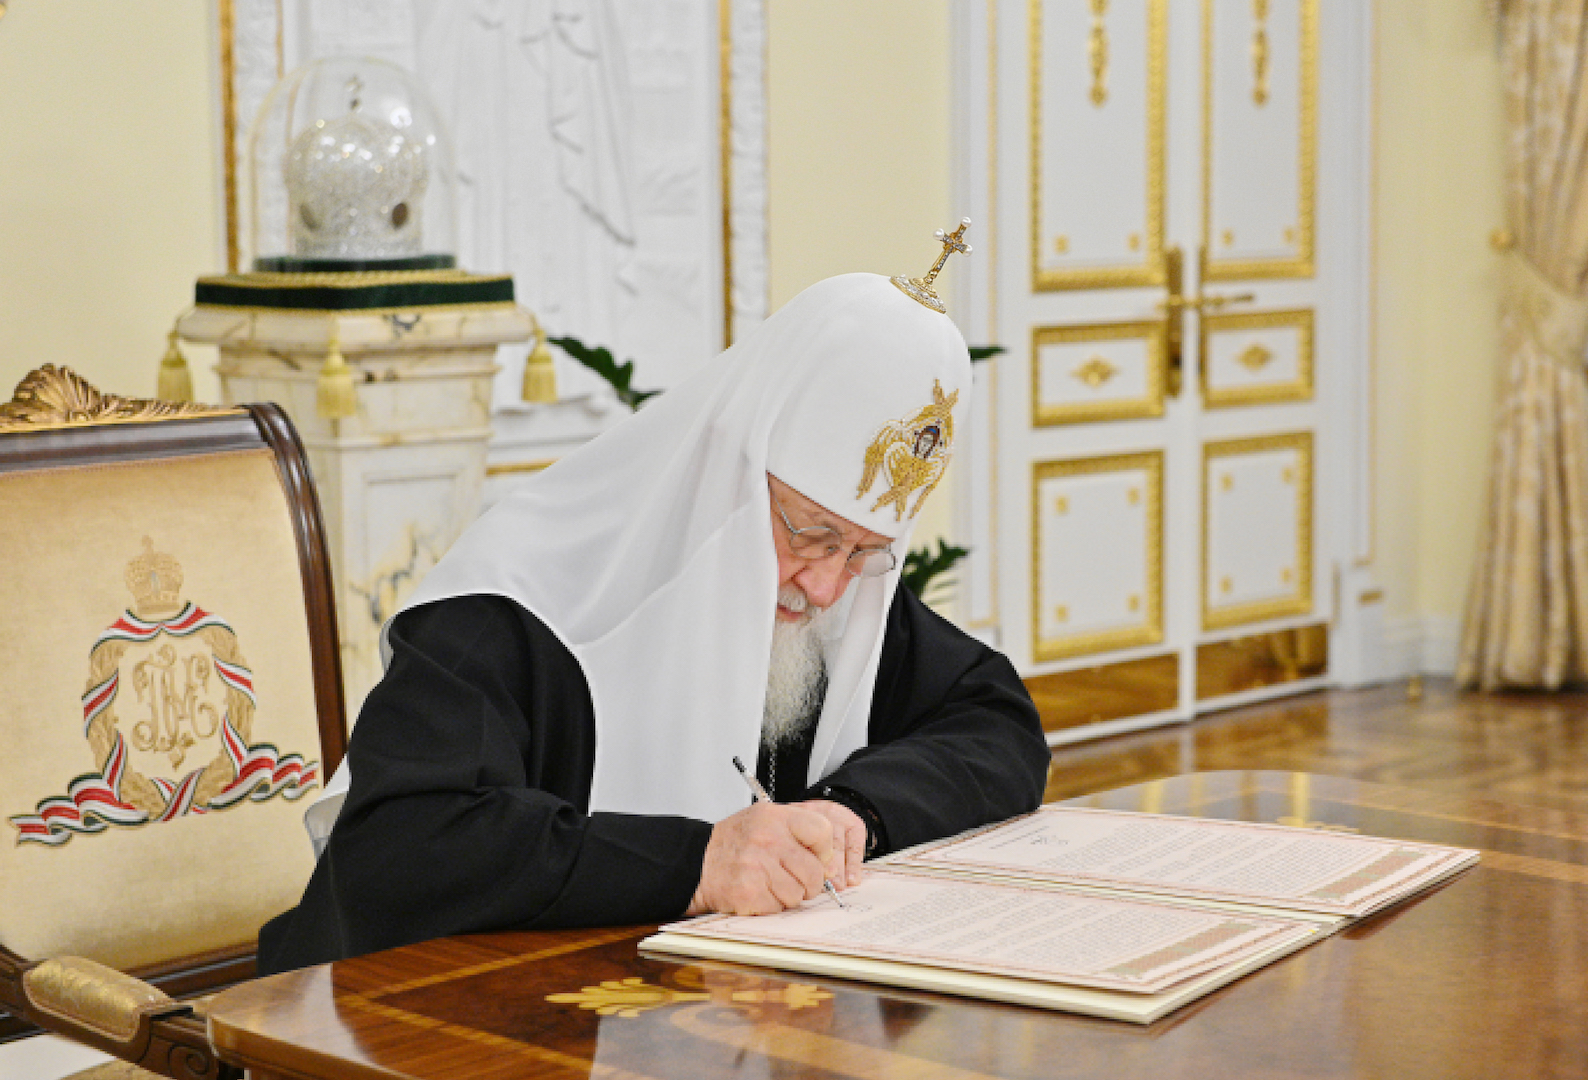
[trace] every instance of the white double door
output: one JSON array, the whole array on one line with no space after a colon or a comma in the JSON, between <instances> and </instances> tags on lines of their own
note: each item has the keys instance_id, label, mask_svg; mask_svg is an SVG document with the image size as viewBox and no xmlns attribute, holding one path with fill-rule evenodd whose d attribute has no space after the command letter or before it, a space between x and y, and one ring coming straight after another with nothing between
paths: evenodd
<instances>
[{"instance_id":1,"label":"white double door","mask_svg":"<svg viewBox=\"0 0 1588 1080\"><path fill-rule=\"evenodd\" d=\"M1212 708L1324 684L1331 678L1330 654L1353 656L1356 620L1336 618L1337 589L1357 585L1370 526L1367 293L1369 11L1365 2L1305 0L987 0L956 11L960 184L984 224L958 305L971 337L999 342L1009 351L979 368L978 421L960 501L973 552L960 600L961 620L984 630L1046 693L1056 739L1186 717Z\"/></svg>"}]
</instances>

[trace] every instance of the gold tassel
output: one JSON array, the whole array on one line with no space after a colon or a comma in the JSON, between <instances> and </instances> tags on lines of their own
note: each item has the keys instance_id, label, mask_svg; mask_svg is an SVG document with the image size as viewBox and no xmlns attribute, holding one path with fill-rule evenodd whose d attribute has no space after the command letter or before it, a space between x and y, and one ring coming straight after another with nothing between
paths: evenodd
<instances>
[{"instance_id":1,"label":"gold tassel","mask_svg":"<svg viewBox=\"0 0 1588 1080\"><path fill-rule=\"evenodd\" d=\"M319 377L317 391L317 412L320 417L333 420L351 417L356 414L356 397L352 371L341 352L338 332L333 324L327 352Z\"/></svg>"},{"instance_id":2,"label":"gold tassel","mask_svg":"<svg viewBox=\"0 0 1588 1080\"><path fill-rule=\"evenodd\" d=\"M531 314L535 344L525 366L521 395L524 401L534 403L552 403L558 400L554 360L547 346L546 336L535 316Z\"/></svg>"},{"instance_id":3,"label":"gold tassel","mask_svg":"<svg viewBox=\"0 0 1588 1080\"><path fill-rule=\"evenodd\" d=\"M187 361L178 344L178 332L174 327L168 334L168 347L159 367L156 398L172 402L193 402L192 376Z\"/></svg>"}]
</instances>

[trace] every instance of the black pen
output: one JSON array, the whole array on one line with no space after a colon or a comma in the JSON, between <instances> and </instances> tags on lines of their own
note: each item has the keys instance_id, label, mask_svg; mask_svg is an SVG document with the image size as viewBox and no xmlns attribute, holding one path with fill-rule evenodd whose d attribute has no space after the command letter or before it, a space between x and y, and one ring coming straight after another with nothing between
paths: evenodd
<instances>
[{"instance_id":1,"label":"black pen","mask_svg":"<svg viewBox=\"0 0 1588 1080\"><path fill-rule=\"evenodd\" d=\"M741 760L737 756L733 756L732 763L751 790L753 802L757 803L774 801L754 775L747 771ZM829 879L824 878L823 887L840 909L848 909L841 899L835 887Z\"/></svg>"}]
</instances>

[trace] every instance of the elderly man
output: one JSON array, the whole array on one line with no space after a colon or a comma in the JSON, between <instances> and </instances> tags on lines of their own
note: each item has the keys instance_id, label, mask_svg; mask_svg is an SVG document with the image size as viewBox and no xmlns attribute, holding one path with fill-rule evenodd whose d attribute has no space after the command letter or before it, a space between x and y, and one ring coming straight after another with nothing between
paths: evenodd
<instances>
[{"instance_id":1,"label":"elderly man","mask_svg":"<svg viewBox=\"0 0 1588 1080\"><path fill-rule=\"evenodd\" d=\"M261 970L275 971L459 932L646 923L707 911L774 912L859 881L861 859L1027 811L1038 804L1049 758L1033 706L1007 661L937 617L898 584L897 566L918 510L947 467L971 383L965 343L924 280L850 274L815 284L727 351L632 418L522 485L461 537L387 629L387 674L365 702L343 771L311 815L336 820L301 904L261 933ZM753 805L731 759L751 760L776 802Z\"/></svg>"}]
</instances>

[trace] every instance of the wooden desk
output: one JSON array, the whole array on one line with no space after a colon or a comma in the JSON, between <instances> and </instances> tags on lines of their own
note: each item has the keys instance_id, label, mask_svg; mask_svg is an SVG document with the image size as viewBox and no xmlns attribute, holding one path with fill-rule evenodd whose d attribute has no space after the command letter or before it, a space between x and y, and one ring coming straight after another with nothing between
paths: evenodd
<instances>
[{"instance_id":1,"label":"wooden desk","mask_svg":"<svg viewBox=\"0 0 1588 1080\"><path fill-rule=\"evenodd\" d=\"M603 1077L618 1080L736 1077L905 1078L1240 1078L1447 1080L1588 1076L1588 817L1300 774L1233 772L1179 777L1076 800L1075 804L1346 829L1482 849L1482 864L1434 891L1288 957L1148 1027L734 966L640 959L634 945L650 928L554 933L500 933L443 940L256 981L220 994L210 1009L210 1034L225 1060L251 1068L256 1077L389 1078Z\"/></svg>"}]
</instances>

